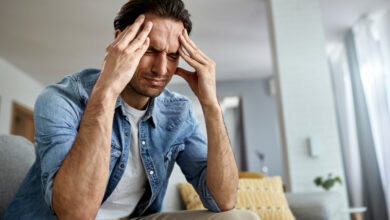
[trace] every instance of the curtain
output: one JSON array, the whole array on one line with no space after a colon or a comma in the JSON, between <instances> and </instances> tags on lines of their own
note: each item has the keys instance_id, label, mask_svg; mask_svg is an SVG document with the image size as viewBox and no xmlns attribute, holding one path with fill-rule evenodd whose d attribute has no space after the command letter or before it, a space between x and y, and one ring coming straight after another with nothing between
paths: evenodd
<instances>
[{"instance_id":1,"label":"curtain","mask_svg":"<svg viewBox=\"0 0 390 220\"><path fill-rule=\"evenodd\" d=\"M390 186L390 110L389 105L390 95L389 91L390 87L389 81L390 77L390 73L387 68L390 61L385 59L384 48L384 42L389 40L384 38L378 25L385 18L384 14L378 18L373 18L367 17L357 24L353 31L355 38L356 55L360 73L366 103L372 131L374 145L377 158L382 186ZM390 212L390 206L389 202L390 196L388 187L383 188L387 205L386 210Z\"/></svg>"},{"instance_id":2,"label":"curtain","mask_svg":"<svg viewBox=\"0 0 390 220\"><path fill-rule=\"evenodd\" d=\"M390 168L390 153L389 149L390 145L390 130L389 73L387 69L389 60L386 60L383 52L384 44L388 39L381 39L381 31L378 30L378 20L373 19L372 17L366 16L357 23L348 33L346 39L346 43L350 73L356 120L356 128L362 166L364 205L368 207L367 215L368 219L388 219L389 205L389 189L384 186L389 186Z\"/></svg>"},{"instance_id":3,"label":"curtain","mask_svg":"<svg viewBox=\"0 0 390 220\"><path fill-rule=\"evenodd\" d=\"M335 103L338 122L338 126L340 134L339 136L342 149L343 159L347 186L350 206L355 207L360 207L364 206L363 189L363 181L359 146L355 118L355 110L352 89L350 73L347 60L347 54L343 45L336 45L329 55L329 59L335 97Z\"/></svg>"}]
</instances>

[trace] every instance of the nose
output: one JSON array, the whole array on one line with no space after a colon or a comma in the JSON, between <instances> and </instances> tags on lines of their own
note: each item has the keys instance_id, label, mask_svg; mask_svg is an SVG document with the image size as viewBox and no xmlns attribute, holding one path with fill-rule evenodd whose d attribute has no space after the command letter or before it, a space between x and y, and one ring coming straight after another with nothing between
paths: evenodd
<instances>
[{"instance_id":1,"label":"nose","mask_svg":"<svg viewBox=\"0 0 390 220\"><path fill-rule=\"evenodd\" d=\"M167 74L168 70L167 69L167 58L165 53L159 53L155 58L153 62L152 71L155 74L159 76L163 76Z\"/></svg>"}]
</instances>

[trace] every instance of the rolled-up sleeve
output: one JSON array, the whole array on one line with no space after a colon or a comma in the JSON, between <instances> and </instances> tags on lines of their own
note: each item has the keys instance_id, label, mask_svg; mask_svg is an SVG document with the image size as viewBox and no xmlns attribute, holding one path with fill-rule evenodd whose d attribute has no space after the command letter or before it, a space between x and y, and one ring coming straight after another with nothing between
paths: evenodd
<instances>
[{"instance_id":1,"label":"rolled-up sleeve","mask_svg":"<svg viewBox=\"0 0 390 220\"><path fill-rule=\"evenodd\" d=\"M35 104L34 113L35 137L37 144L37 156L40 162L41 170L42 192L44 195L45 200L52 212L52 190L54 177L73 145L75 139L77 135L77 131L79 122L79 115L78 117L79 108L77 96L74 92L74 81L69 77L67 77L62 80L59 85L53 85L46 88L43 91L39 96Z\"/></svg>"},{"instance_id":2,"label":"rolled-up sleeve","mask_svg":"<svg viewBox=\"0 0 390 220\"><path fill-rule=\"evenodd\" d=\"M216 212L221 212L221 210L212 196L206 183L207 159L207 142L206 138L202 133L199 123L196 119L192 111L192 107L190 107L190 119L189 121L191 125L191 134L185 141L185 149L178 154L177 162L181 169L187 180L194 188L198 194L201 201L204 207L211 211Z\"/></svg>"}]
</instances>

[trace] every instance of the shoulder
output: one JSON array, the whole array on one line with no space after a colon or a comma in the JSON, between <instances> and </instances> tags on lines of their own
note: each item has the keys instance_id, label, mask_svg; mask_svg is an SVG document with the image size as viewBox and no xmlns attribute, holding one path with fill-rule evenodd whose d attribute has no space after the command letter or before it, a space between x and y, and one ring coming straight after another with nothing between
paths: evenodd
<instances>
[{"instance_id":1,"label":"shoulder","mask_svg":"<svg viewBox=\"0 0 390 220\"><path fill-rule=\"evenodd\" d=\"M86 69L81 71L64 77L58 82L54 84L49 85L41 92L40 96L50 96L49 94L56 96L61 96L73 97L80 98L80 90L91 90L96 82L100 74L100 70L96 69Z\"/></svg>"},{"instance_id":2,"label":"shoulder","mask_svg":"<svg viewBox=\"0 0 390 220\"><path fill-rule=\"evenodd\" d=\"M58 82L54 84L49 85L41 92L36 101L34 106L35 110L35 114L40 115L42 114L47 115L47 114L52 115L55 113L64 112L72 113L77 117L86 102L82 100L87 100L89 96L90 91L93 87L100 73L100 70L94 69L87 69L80 72L65 76Z\"/></svg>"}]
</instances>

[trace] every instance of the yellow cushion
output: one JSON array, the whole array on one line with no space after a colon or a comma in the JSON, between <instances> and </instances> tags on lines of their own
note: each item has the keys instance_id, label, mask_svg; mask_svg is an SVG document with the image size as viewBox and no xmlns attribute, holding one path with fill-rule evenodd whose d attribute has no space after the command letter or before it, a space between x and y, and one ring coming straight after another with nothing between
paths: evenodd
<instances>
[{"instance_id":1,"label":"yellow cushion","mask_svg":"<svg viewBox=\"0 0 390 220\"><path fill-rule=\"evenodd\" d=\"M240 210L244 209L252 211L258 214L261 219L277 220L278 219L291 220L295 219L290 210L283 191L281 178L277 176L278 177L268 177L260 179L256 178L248 179L239 179L239 183L237 199L236 209ZM181 182L179 186L182 197L186 205L187 210L192 210L205 209L200 200L198 195L190 183Z\"/></svg>"},{"instance_id":2,"label":"yellow cushion","mask_svg":"<svg viewBox=\"0 0 390 220\"><path fill-rule=\"evenodd\" d=\"M262 173L251 172L245 171L241 171L240 173L239 171L239 176L240 180L242 178L260 178L258 179L264 178L264 174Z\"/></svg>"}]
</instances>

